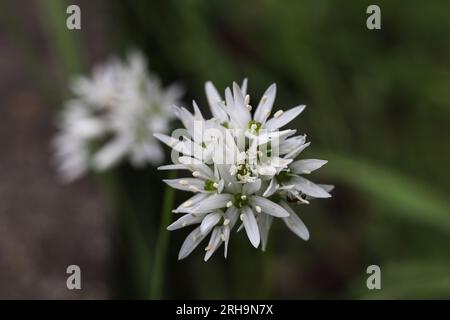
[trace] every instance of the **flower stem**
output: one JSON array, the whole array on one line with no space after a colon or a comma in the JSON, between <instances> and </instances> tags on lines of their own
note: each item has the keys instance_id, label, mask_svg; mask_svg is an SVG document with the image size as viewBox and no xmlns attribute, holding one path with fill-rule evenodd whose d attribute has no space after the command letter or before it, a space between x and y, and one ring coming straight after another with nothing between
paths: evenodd
<instances>
[{"instance_id":1,"label":"flower stem","mask_svg":"<svg viewBox=\"0 0 450 320\"><path fill-rule=\"evenodd\" d=\"M151 277L150 290L150 299L161 299L163 290L162 286L165 278L165 266L170 234L166 229L170 222L171 218L171 211L173 207L174 197L174 189L168 186L166 186L164 194L163 206L158 238L156 244L154 260ZM169 179L174 179L177 174L173 171L169 173Z\"/></svg>"}]
</instances>

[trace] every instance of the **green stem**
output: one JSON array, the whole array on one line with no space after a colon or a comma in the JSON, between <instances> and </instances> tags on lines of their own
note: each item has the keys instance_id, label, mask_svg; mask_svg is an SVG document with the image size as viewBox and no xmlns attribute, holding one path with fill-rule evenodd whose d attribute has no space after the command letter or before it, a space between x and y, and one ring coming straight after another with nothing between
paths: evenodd
<instances>
[{"instance_id":1,"label":"green stem","mask_svg":"<svg viewBox=\"0 0 450 320\"><path fill-rule=\"evenodd\" d=\"M163 202L163 208L160 225L160 228L155 250L154 262L151 276L150 293L150 299L161 299L163 289L162 287L165 276L165 266L170 234L166 229L170 222L174 199L174 189L166 185ZM169 179L174 179L177 174L173 171L169 173Z\"/></svg>"}]
</instances>

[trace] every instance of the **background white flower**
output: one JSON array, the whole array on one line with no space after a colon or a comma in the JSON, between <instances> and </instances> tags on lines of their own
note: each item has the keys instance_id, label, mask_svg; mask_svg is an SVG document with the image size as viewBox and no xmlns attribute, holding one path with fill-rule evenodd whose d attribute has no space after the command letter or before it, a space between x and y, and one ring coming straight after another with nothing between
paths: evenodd
<instances>
[{"instance_id":1,"label":"background white flower","mask_svg":"<svg viewBox=\"0 0 450 320\"><path fill-rule=\"evenodd\" d=\"M169 122L174 117L171 107L179 102L182 92L178 86L174 85L167 88L163 88L158 78L148 72L146 62L142 54L138 52L131 52L124 62L115 57L102 64L95 67L90 77L78 76L71 84L71 88L74 98L66 103L60 116L58 125L59 131L53 142L60 173L65 180L70 181L79 177L91 169L101 171L109 169L126 158L133 166L139 167L149 164L160 164L165 156L162 149L153 136L153 132L167 132L169 128Z\"/></svg>"}]
</instances>

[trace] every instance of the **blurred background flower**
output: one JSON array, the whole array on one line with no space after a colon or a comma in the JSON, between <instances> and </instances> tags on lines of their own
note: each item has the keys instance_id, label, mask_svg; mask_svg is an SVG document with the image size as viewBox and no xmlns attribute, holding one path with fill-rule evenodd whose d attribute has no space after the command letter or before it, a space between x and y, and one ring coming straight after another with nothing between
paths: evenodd
<instances>
[{"instance_id":1,"label":"blurred background flower","mask_svg":"<svg viewBox=\"0 0 450 320\"><path fill-rule=\"evenodd\" d=\"M316 181L336 184L334 196L326 201L311 203L300 217L310 229L311 239L307 242L299 241L280 224L274 224L266 255L255 251L241 232L230 245L234 257L224 262L222 257L213 256L206 265L197 251L181 262L177 262L178 246L188 233L171 233L163 298L450 298L450 293L450 203L449 143L450 27L448 22L449 1L377 2L381 9L381 30L367 30L366 23L368 2L302 1L236 0L150 1L73 1L82 8L81 30L66 30L65 25L67 2L56 0L39 1L3 1L0 5L0 71L0 97L2 106L0 179L0 297L50 297L57 298L148 297L156 230L164 187L160 181L165 176L148 165L138 170L123 162L112 173L96 175L63 188L54 173L49 142L56 131L52 124L63 101L70 99L69 81L74 75L83 74L113 53L123 57L130 47L142 50L152 70L160 76L164 87L178 80L185 85L187 101L198 99L199 107L208 105L203 93L203 83L209 79L219 88L247 75L252 84L251 96L261 96L269 84L276 82L279 92L276 108L283 109L302 101L309 109L290 125L313 142L305 157L312 156L330 161L316 176ZM68 291L65 286L65 268L75 262L83 269L83 291ZM366 267L378 263L382 273L382 290L369 291L366 286ZM255 261L266 260L268 269L253 268ZM185 199L180 192L175 202L180 203Z\"/></svg>"},{"instance_id":2,"label":"blurred background flower","mask_svg":"<svg viewBox=\"0 0 450 320\"><path fill-rule=\"evenodd\" d=\"M175 86L163 89L158 78L148 73L145 58L138 52L130 52L125 64L115 58L94 68L92 78L79 76L73 80L72 89L75 96L72 100L67 101L58 124L60 131L54 140L54 145L61 175L64 179L69 181L77 178L90 169L98 171L103 171L111 168L126 157L134 167L141 167L147 164L160 164L164 158L163 150L153 137L154 132L168 132L170 121L174 116L171 107L175 104L179 104L181 89Z\"/></svg>"}]
</instances>

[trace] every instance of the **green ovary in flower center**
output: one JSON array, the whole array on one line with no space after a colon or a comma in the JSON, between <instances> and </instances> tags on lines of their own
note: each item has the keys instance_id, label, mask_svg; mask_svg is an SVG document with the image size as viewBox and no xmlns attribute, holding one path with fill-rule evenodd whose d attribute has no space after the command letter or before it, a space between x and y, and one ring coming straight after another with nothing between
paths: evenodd
<instances>
[{"instance_id":1,"label":"green ovary in flower center","mask_svg":"<svg viewBox=\"0 0 450 320\"><path fill-rule=\"evenodd\" d=\"M252 134L258 134L262 125L261 123L255 120L250 120L248 124L248 128Z\"/></svg>"},{"instance_id":2,"label":"green ovary in flower center","mask_svg":"<svg viewBox=\"0 0 450 320\"><path fill-rule=\"evenodd\" d=\"M235 207L240 208L241 208L248 205L249 201L247 196L242 194L243 193L238 193L234 195L233 203Z\"/></svg>"},{"instance_id":3,"label":"green ovary in flower center","mask_svg":"<svg viewBox=\"0 0 450 320\"><path fill-rule=\"evenodd\" d=\"M217 183L215 181L211 180L207 179L209 180L205 180L204 185L204 190L206 191L210 191L212 192L217 190Z\"/></svg>"}]
</instances>

